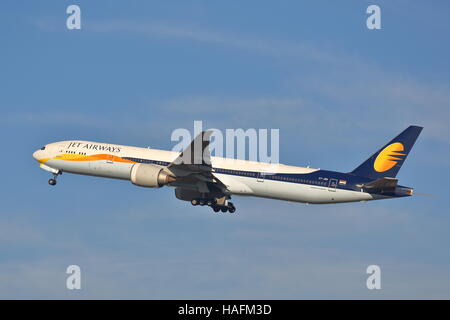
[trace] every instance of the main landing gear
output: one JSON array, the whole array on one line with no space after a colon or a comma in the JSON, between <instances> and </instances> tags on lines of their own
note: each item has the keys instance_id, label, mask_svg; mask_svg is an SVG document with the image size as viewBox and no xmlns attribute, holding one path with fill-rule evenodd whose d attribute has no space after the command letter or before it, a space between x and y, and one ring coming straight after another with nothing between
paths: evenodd
<instances>
[{"instance_id":1,"label":"main landing gear","mask_svg":"<svg viewBox=\"0 0 450 320\"><path fill-rule=\"evenodd\" d=\"M202 206L206 205L211 207L215 213L220 211L224 213L228 211L228 212L233 213L237 210L236 209L233 203L226 200L223 204L219 204L215 199L195 199L191 200L191 205L195 206L199 205Z\"/></svg>"},{"instance_id":2,"label":"main landing gear","mask_svg":"<svg viewBox=\"0 0 450 320\"><path fill-rule=\"evenodd\" d=\"M57 176L63 173L60 171L56 172L58 173L53 173L53 178L49 179L48 181L49 185L54 186L57 184Z\"/></svg>"}]
</instances>

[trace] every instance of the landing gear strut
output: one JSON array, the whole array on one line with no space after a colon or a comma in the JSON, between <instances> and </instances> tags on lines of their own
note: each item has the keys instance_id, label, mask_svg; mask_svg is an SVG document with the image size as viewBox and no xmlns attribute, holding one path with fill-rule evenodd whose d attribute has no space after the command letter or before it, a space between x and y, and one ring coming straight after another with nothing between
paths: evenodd
<instances>
[{"instance_id":1,"label":"landing gear strut","mask_svg":"<svg viewBox=\"0 0 450 320\"><path fill-rule=\"evenodd\" d=\"M56 181L58 175L62 174L62 172L58 171L57 173L53 173L53 178L49 179L48 181L49 185L53 186L56 185L57 181L57 179Z\"/></svg>"},{"instance_id":2,"label":"landing gear strut","mask_svg":"<svg viewBox=\"0 0 450 320\"><path fill-rule=\"evenodd\" d=\"M236 209L233 203L223 199L221 199L225 201L218 201L215 199L194 199L190 201L193 206L201 205L202 206L206 205L211 207L216 213L220 211L224 213L228 211L228 212L233 213L237 210Z\"/></svg>"}]
</instances>

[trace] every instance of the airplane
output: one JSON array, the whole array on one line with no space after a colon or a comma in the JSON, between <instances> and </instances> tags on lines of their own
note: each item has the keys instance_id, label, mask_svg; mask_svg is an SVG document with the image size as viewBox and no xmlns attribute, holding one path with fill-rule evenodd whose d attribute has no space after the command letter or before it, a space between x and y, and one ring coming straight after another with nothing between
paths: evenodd
<instances>
[{"instance_id":1,"label":"airplane","mask_svg":"<svg viewBox=\"0 0 450 320\"><path fill-rule=\"evenodd\" d=\"M210 156L209 147L212 130L202 131L182 153L178 152L86 141L74 140L49 143L33 153L33 158L39 162L41 168L53 174L53 178L47 182L54 187L58 176L64 172L76 174L127 180L138 186L152 188L159 188L163 186L175 187L175 198L186 201L190 201L192 205L209 206L216 212L235 212L236 208L230 200L232 196L249 196L315 204L322 204L365 201L413 196L413 188L399 185L396 176L423 128L418 126L410 126L349 173L339 172L279 164L275 164Z\"/></svg>"}]
</instances>

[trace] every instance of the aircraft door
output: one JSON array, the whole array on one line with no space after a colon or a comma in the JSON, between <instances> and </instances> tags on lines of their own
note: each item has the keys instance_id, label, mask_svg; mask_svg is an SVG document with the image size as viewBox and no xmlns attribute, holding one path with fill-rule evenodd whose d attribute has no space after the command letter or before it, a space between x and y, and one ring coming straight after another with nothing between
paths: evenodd
<instances>
[{"instance_id":1,"label":"aircraft door","mask_svg":"<svg viewBox=\"0 0 450 320\"><path fill-rule=\"evenodd\" d=\"M257 175L257 181L260 182L264 182L265 177L265 173L263 172L258 172Z\"/></svg>"},{"instance_id":2,"label":"aircraft door","mask_svg":"<svg viewBox=\"0 0 450 320\"><path fill-rule=\"evenodd\" d=\"M114 158L113 155L108 154L106 159L106 163L111 164L115 163L114 162Z\"/></svg>"},{"instance_id":3,"label":"aircraft door","mask_svg":"<svg viewBox=\"0 0 450 320\"><path fill-rule=\"evenodd\" d=\"M336 191L336 188L338 183L337 179L330 179L329 184L328 190L334 192Z\"/></svg>"}]
</instances>

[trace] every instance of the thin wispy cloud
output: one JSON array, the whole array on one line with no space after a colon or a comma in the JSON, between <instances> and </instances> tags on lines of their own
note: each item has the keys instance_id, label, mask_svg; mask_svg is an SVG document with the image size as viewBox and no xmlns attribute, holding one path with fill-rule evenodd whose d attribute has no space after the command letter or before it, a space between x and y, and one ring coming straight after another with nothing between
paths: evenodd
<instances>
[{"instance_id":1,"label":"thin wispy cloud","mask_svg":"<svg viewBox=\"0 0 450 320\"><path fill-rule=\"evenodd\" d=\"M83 32L120 36L127 36L132 35L145 37L149 39L162 39L172 41L190 41L202 44L208 44L234 48L281 58L291 57L289 58L302 59L323 63L355 63L353 58L335 51L331 53L321 49L313 45L301 41L297 42L285 41L271 37L259 35L248 35L241 33L234 33L224 30L217 30L208 26L201 26L192 23L179 24L181 23L170 21L103 20L88 21L83 24ZM58 27L58 23L48 20L38 20L33 24L39 29L49 32L64 32L65 30Z\"/></svg>"},{"instance_id":2,"label":"thin wispy cloud","mask_svg":"<svg viewBox=\"0 0 450 320\"><path fill-rule=\"evenodd\" d=\"M85 298L138 298L167 299L246 298L251 297L264 299L283 298L371 298L372 293L365 288L366 266L375 262L383 267L383 291L376 293L379 298L401 297L405 298L448 297L446 269L437 265L429 265L418 257L416 262L397 254L394 249L404 250L417 234L397 226L402 225L410 226L417 216L391 209L366 206L364 214L353 205L345 205L342 211L330 206L323 207L277 202L279 214L275 215L270 200L259 203L244 200L240 216L211 215L191 207L182 214L173 202L160 205L155 213L153 205L136 205L129 211L135 211L138 216L112 208L92 216L89 226L82 226L83 219L72 225L63 242L55 245L61 248L57 255L50 254L23 262L13 256L0 262L0 296L4 298L63 298L68 299ZM74 262L82 268L82 290L78 292L65 289L66 267ZM20 232L46 235L48 239L59 239L64 230L55 230L41 223ZM168 235L162 239L153 233L165 223L178 230L176 236ZM11 214L9 226L18 227L24 219ZM422 224L422 229L436 229L437 220ZM49 241L38 240L35 247L51 245ZM10 234L3 239L8 242L18 237ZM193 226L199 236L194 236L187 230ZM392 242L378 242L381 237L388 237ZM70 244L78 232L77 245ZM375 259L370 250L379 248ZM332 242L340 238L340 246ZM424 251L424 247L416 246L416 250ZM102 246L112 246L108 251ZM24 249L21 243L16 249ZM128 251L131 246L137 251Z\"/></svg>"},{"instance_id":3,"label":"thin wispy cloud","mask_svg":"<svg viewBox=\"0 0 450 320\"><path fill-rule=\"evenodd\" d=\"M250 114L258 110L257 117L263 122L268 119L278 118L285 120L287 127L295 114L306 132L310 130L313 123L326 123L326 127L332 131L347 122L360 129L377 128L377 123L389 121L392 125L416 124L426 126L429 138L449 142L450 128L446 121L450 116L450 83L427 83L409 76L393 73L373 60L361 57L353 52L343 51L336 48L331 52L314 44L303 41L291 42L258 35L246 35L187 23L183 24L169 21L96 20L86 22L84 32L109 35L135 35L150 39L155 38L171 41L188 41L235 48L241 50L249 50L257 54L281 57L287 62L294 64L286 81L293 87L298 86L298 95L291 97L272 95L247 97L235 96L220 97L209 94L201 94L177 97L163 101L152 101L147 104L153 108L164 108L181 113L203 112L207 114L217 112L225 117L224 123L229 123L234 110ZM295 60L309 61L320 67L307 72L302 68L296 69ZM50 23L38 22L37 26L43 30L54 31ZM307 96L312 91L329 100L317 101ZM100 120L85 119L81 118L80 124L93 125ZM321 109L325 110L329 117L322 117ZM238 122L244 117L236 118L232 120ZM331 69L323 68L323 64L328 65ZM356 121L353 115L358 115ZM77 116L71 118L76 121ZM238 125L251 125L239 123ZM273 110L278 110L274 115Z\"/></svg>"},{"instance_id":4,"label":"thin wispy cloud","mask_svg":"<svg viewBox=\"0 0 450 320\"><path fill-rule=\"evenodd\" d=\"M274 55L293 61L300 59L308 60L314 63L330 65L334 68L332 72L319 68L315 75L299 70L300 90L308 88L346 105L329 106L310 101L310 109L322 106L328 109L327 113L339 115L345 112L351 112L355 109L371 111L371 116L358 118L358 128L379 127L373 124L387 119L395 122L399 118L426 126L429 133L434 139L449 141L450 129L446 121L450 116L450 84L428 83L403 75L393 73L371 59L364 59L351 52L345 52L335 49L332 53L313 44L300 41L295 43L252 35L233 34L206 27L204 28L167 22L154 21L146 22L120 21L105 21L103 22L93 22L88 28L94 32L114 34L124 33L141 35L147 37L158 37L171 40L190 40L196 42L214 44L252 51L256 53ZM290 106L297 111L304 111L306 95L293 98L275 97L261 97L223 101L210 96L183 97L162 104L181 112L184 110L223 111L239 108L242 112L258 110L264 115L264 110L275 109L281 112L288 112L285 107ZM319 119L311 119L312 114L307 111L301 115L311 122ZM384 113L391 115L386 119Z\"/></svg>"},{"instance_id":5,"label":"thin wispy cloud","mask_svg":"<svg viewBox=\"0 0 450 320\"><path fill-rule=\"evenodd\" d=\"M151 38L154 37L171 40L189 40L200 43L213 44L223 46L233 47L254 52L282 57L287 56L302 58L315 61L335 63L339 61L341 57L319 50L313 46L301 42L295 43L284 41L262 36L235 34L225 31L214 30L213 28L190 25L180 25L179 23L158 21L145 21L139 22L128 20L111 20L109 21L93 21L86 25L86 30L94 32L119 35L126 34L140 35Z\"/></svg>"}]
</instances>

